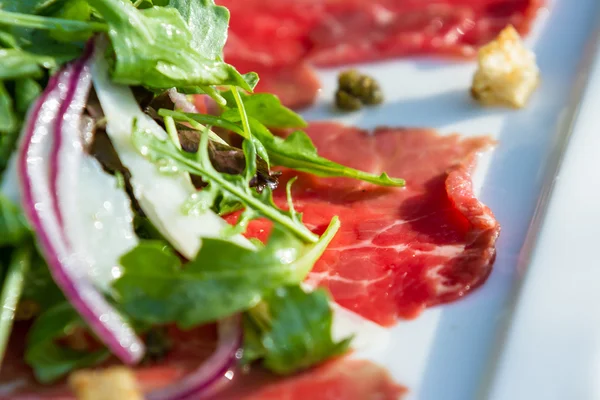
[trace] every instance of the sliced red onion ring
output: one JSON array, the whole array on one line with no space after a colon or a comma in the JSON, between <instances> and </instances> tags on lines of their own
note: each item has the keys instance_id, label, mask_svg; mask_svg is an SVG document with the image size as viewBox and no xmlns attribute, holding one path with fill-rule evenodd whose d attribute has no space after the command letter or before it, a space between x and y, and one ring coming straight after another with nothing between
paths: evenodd
<instances>
[{"instance_id":1,"label":"sliced red onion ring","mask_svg":"<svg viewBox=\"0 0 600 400\"><path fill-rule=\"evenodd\" d=\"M79 204L68 210L73 216L62 215L57 193L52 190L53 182L58 182L62 185L63 175L75 172L66 170L57 171L60 157L56 155L54 143L57 137L63 139L62 135L82 111L75 104L87 95L90 85L90 73L84 73L91 54L88 53L83 59L66 67L52 78L43 94L34 105L27 119L18 155L18 171L20 178L20 190L25 213L36 234L41 250L45 257L53 277L67 298L88 324L102 342L118 357L125 363L132 364L140 360L144 352L144 346L132 329L106 300L96 287L89 274L90 269L80 255L74 252L68 238L74 236L67 231L71 221L78 213ZM83 153L81 146L71 146L71 151ZM81 190L75 181L69 180L73 185L70 190Z\"/></svg>"},{"instance_id":2,"label":"sliced red onion ring","mask_svg":"<svg viewBox=\"0 0 600 400\"><path fill-rule=\"evenodd\" d=\"M122 255L133 249L139 243L132 227L133 215L130 201L124 190L118 188L116 178L104 172L99 162L84 152L87 120L81 117L91 86L91 75L89 61L81 64L79 76L58 113L63 116L57 120L57 130L51 162L51 170L54 174L51 183L51 188L58 206L58 216L72 250L87 268L89 278L105 292L110 290L110 283L122 273L119 262Z\"/></svg>"},{"instance_id":3,"label":"sliced red onion ring","mask_svg":"<svg viewBox=\"0 0 600 400\"><path fill-rule=\"evenodd\" d=\"M154 391L146 396L148 400L197 400L209 398L219 392L234 376L236 366L241 358L242 336L240 315L236 315L220 321L218 325L218 343L215 352L196 370L181 380L167 387Z\"/></svg>"}]
</instances>

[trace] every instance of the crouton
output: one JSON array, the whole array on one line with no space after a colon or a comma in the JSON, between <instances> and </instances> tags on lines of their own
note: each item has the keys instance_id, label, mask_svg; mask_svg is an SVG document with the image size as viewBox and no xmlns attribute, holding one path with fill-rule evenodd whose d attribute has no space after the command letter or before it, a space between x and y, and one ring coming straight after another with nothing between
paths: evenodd
<instances>
[{"instance_id":1,"label":"crouton","mask_svg":"<svg viewBox=\"0 0 600 400\"><path fill-rule=\"evenodd\" d=\"M143 400L143 396L138 386L135 375L131 370L125 367L112 367L104 370L80 370L70 375L69 380L69 384L75 395L78 400Z\"/></svg>"},{"instance_id":2,"label":"crouton","mask_svg":"<svg viewBox=\"0 0 600 400\"><path fill-rule=\"evenodd\" d=\"M523 108L539 83L539 72L534 53L525 47L517 31L509 24L499 35L496 39L481 48L478 53L478 68L474 76L471 92L472 96L483 105L491 105L508 106L516 108Z\"/></svg>"}]
</instances>

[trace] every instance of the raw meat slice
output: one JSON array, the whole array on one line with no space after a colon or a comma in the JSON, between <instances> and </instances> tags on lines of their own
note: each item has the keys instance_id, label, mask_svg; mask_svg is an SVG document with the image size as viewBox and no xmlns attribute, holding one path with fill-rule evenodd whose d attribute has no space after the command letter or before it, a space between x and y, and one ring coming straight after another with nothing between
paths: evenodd
<instances>
[{"instance_id":1,"label":"raw meat slice","mask_svg":"<svg viewBox=\"0 0 600 400\"><path fill-rule=\"evenodd\" d=\"M245 379L248 383L239 387L243 392L234 387L223 395L221 400L309 400L399 400L407 390L393 381L385 369L369 361L343 358L330 362L298 375L286 379L267 377L265 383L261 378L251 375Z\"/></svg>"},{"instance_id":2,"label":"raw meat slice","mask_svg":"<svg viewBox=\"0 0 600 400\"><path fill-rule=\"evenodd\" d=\"M231 12L230 36L225 49L226 60L247 73L247 62L263 71L261 78L265 86L279 94L278 87L284 87L287 95L293 86L297 95L303 96L305 92L303 81L291 78L287 85L281 85L282 69L293 68L306 62L319 66L337 66L345 64L387 59L395 57L420 54L468 57L474 56L478 47L490 41L508 24L512 24L521 35L527 33L537 12L543 4L543 0L320 0L294 0L290 1L272 0L219 0L220 4L227 6ZM284 104L298 109L304 102L295 103L293 96L286 96Z\"/></svg>"},{"instance_id":3,"label":"raw meat slice","mask_svg":"<svg viewBox=\"0 0 600 400\"><path fill-rule=\"evenodd\" d=\"M315 100L320 88L320 83L313 68L306 63L300 63L296 65L284 66L266 66L262 64L232 57L227 60L234 65L241 71L253 71L259 74L260 80L254 92L272 93L276 94L284 105L297 109L311 105Z\"/></svg>"},{"instance_id":4,"label":"raw meat slice","mask_svg":"<svg viewBox=\"0 0 600 400\"><path fill-rule=\"evenodd\" d=\"M380 0L373 2L361 2L354 7L338 13L331 13L309 32L310 49L307 56L315 65L328 66L385 59L400 56L420 54L447 55L465 57L474 56L478 47L492 40L507 24L512 24L522 35L529 31L531 22L542 3L540 0L487 0L483 1L449 0L444 1Z\"/></svg>"},{"instance_id":5,"label":"raw meat slice","mask_svg":"<svg viewBox=\"0 0 600 400\"><path fill-rule=\"evenodd\" d=\"M407 187L399 189L390 189L342 178L320 178L284 169L279 188L285 188L285 181L294 176L300 176L293 188L294 203L309 227L319 233L324 230L332 216L337 215L341 218L341 229L309 276L306 283L327 287L337 303L381 325L391 325L399 318L414 318L426 307L455 300L482 284L490 273L495 254L495 244L500 228L491 211L474 196L470 174L475 165L476 153L492 144L488 137L462 138L457 135L439 136L434 131L425 129L380 128L370 132L333 123L312 123L307 131L322 156L353 167L375 173L386 172L392 176L406 178ZM268 235L271 224L263 219L252 223L247 234L264 240ZM285 208L285 190L279 190L275 192L276 203Z\"/></svg>"},{"instance_id":6,"label":"raw meat slice","mask_svg":"<svg viewBox=\"0 0 600 400\"><path fill-rule=\"evenodd\" d=\"M527 33L538 10L544 4L543 0L348 0L297 0L291 1L222 0L218 2L231 10L231 39L226 46L226 56L234 56L271 66L292 65L303 58L308 58L318 65L338 65L350 62L365 61L418 53L435 54L442 53L469 56L474 54L475 48L493 39L505 25L511 24L522 34Z\"/></svg>"}]
</instances>

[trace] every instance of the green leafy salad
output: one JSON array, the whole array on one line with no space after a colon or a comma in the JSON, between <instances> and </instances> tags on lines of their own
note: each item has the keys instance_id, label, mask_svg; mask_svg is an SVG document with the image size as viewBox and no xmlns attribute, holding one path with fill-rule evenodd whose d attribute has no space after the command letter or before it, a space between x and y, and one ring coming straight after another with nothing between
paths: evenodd
<instances>
[{"instance_id":1,"label":"green leafy salad","mask_svg":"<svg viewBox=\"0 0 600 400\"><path fill-rule=\"evenodd\" d=\"M169 350L167 340L155 342L168 325L187 330L207 324L217 324L219 335L216 352L187 379L148 398L178 399L213 390L224 373L239 364L259 365L277 374L291 374L347 352L352 338L334 339L331 332L333 316L328 293L300 286L343 222L334 217L321 237L304 225L291 196L294 179L280 183L288 198L285 208L275 204L272 193L280 186L278 166L324 177L346 177L384 186L404 186L403 180L353 169L321 157L303 128L308 124L270 93L253 93L260 77L250 71L239 71L222 59L229 21L228 10L206 0L0 0L0 362L8 356L11 333L17 325L27 324L24 359L39 383L53 384L77 369L100 366L112 358L131 366L144 362L160 363ZM271 220L273 228L265 243L243 237L249 223L258 218ZM72 335L86 337L87 346L73 346Z\"/></svg>"}]
</instances>

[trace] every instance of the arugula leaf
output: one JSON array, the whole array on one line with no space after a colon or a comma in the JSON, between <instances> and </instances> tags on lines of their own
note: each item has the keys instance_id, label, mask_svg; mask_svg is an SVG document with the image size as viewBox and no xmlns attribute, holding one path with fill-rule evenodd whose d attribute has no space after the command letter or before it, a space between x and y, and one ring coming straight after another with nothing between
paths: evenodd
<instances>
[{"instance_id":1,"label":"arugula leaf","mask_svg":"<svg viewBox=\"0 0 600 400\"><path fill-rule=\"evenodd\" d=\"M50 383L62 377L75 369L93 366L106 360L110 354L106 349L97 350L92 352L75 350L59 344L55 341L76 329L84 329L85 326L81 318L67 301L51 308L38 317L28 334L27 347L25 354L25 359L28 365L33 369L35 377L42 383Z\"/></svg>"},{"instance_id":2,"label":"arugula leaf","mask_svg":"<svg viewBox=\"0 0 600 400\"><path fill-rule=\"evenodd\" d=\"M66 301L63 292L56 284L43 257L36 251L32 251L32 255L31 264L27 271L25 281L27 283L23 291L22 300L28 302L34 306L34 314L42 312L51 308L58 304Z\"/></svg>"},{"instance_id":3,"label":"arugula leaf","mask_svg":"<svg viewBox=\"0 0 600 400\"><path fill-rule=\"evenodd\" d=\"M339 164L318 155L317 150L306 133L297 130L284 139L274 135L260 122L250 116L249 121L254 136L265 146L273 164L309 173L322 177L346 177L360 180L382 186L402 187L406 184L403 179L390 177L386 172L379 175L369 173Z\"/></svg>"},{"instance_id":4,"label":"arugula leaf","mask_svg":"<svg viewBox=\"0 0 600 400\"><path fill-rule=\"evenodd\" d=\"M87 0L64 0L64 4L54 13L53 12L52 17L69 20L78 21L89 21L92 14L92 9ZM62 41L86 41L89 37L89 32L85 31L81 32L69 32L57 31L52 33L52 37Z\"/></svg>"},{"instance_id":5,"label":"arugula leaf","mask_svg":"<svg viewBox=\"0 0 600 400\"><path fill-rule=\"evenodd\" d=\"M0 47L9 48L18 48L18 44L17 41L12 34L0 29Z\"/></svg>"},{"instance_id":6,"label":"arugula leaf","mask_svg":"<svg viewBox=\"0 0 600 400\"><path fill-rule=\"evenodd\" d=\"M36 81L32 79L19 79L15 81L15 107L16 111L22 115L25 115L28 110L30 106L42 92L42 88L40 84Z\"/></svg>"},{"instance_id":7,"label":"arugula leaf","mask_svg":"<svg viewBox=\"0 0 600 400\"><path fill-rule=\"evenodd\" d=\"M243 314L243 350L241 362L244 365L250 364L264 357L266 353L265 349L261 342L262 336L262 331L256 320L250 316L251 312L256 308L265 307L265 303L261 302L256 306ZM268 325L263 328L264 329L268 329Z\"/></svg>"},{"instance_id":8,"label":"arugula leaf","mask_svg":"<svg viewBox=\"0 0 600 400\"><path fill-rule=\"evenodd\" d=\"M230 16L227 8L220 6L216 6L214 0L170 0L168 5L178 10L189 28L192 38L190 45L199 53L210 59L222 59L223 55L223 48L227 39L227 32Z\"/></svg>"},{"instance_id":9,"label":"arugula leaf","mask_svg":"<svg viewBox=\"0 0 600 400\"><path fill-rule=\"evenodd\" d=\"M143 9L150 8L154 6L158 6L163 7L168 6L169 2L169 0L130 0L136 8L141 9Z\"/></svg>"},{"instance_id":10,"label":"arugula leaf","mask_svg":"<svg viewBox=\"0 0 600 400\"><path fill-rule=\"evenodd\" d=\"M7 246L14 246L16 249L15 257L21 259L25 258L25 254L20 253L22 249L27 249L28 253L26 255L28 266L25 273L25 281L27 284L23 289L22 299L33 302L39 309L44 310L51 307L60 302L64 301L64 296L62 292L55 283L44 259L33 247L28 245L28 241L32 240L33 236L25 217L20 209L4 196L0 193L0 248L2 252L10 252ZM0 317L0 325L2 320Z\"/></svg>"},{"instance_id":11,"label":"arugula leaf","mask_svg":"<svg viewBox=\"0 0 600 400\"><path fill-rule=\"evenodd\" d=\"M11 70L15 77L20 77L33 75L38 76L41 72L36 69L35 65L54 70L61 64L79 57L83 50L85 42L64 42L56 40L54 36L69 33L75 37L83 32L85 37L89 36L93 30L101 30L106 29L106 24L92 23L58 18L54 18L10 12L0 9L0 26L6 25L0 32L0 44L7 48L22 52L17 59L14 54L12 57L16 61L11 63L5 62L0 63L4 66L3 70L9 70L5 66L17 64L15 68ZM26 63L27 68L22 68L19 64Z\"/></svg>"},{"instance_id":12,"label":"arugula leaf","mask_svg":"<svg viewBox=\"0 0 600 400\"><path fill-rule=\"evenodd\" d=\"M15 245L21 242L30 235L30 233L27 222L20 209L1 194L0 195L0 246Z\"/></svg>"},{"instance_id":13,"label":"arugula leaf","mask_svg":"<svg viewBox=\"0 0 600 400\"><path fill-rule=\"evenodd\" d=\"M1 8L7 11L23 13L30 14L38 14L57 3L64 1L65 0L21 0L17 1L5 0L0 2L0 8Z\"/></svg>"},{"instance_id":14,"label":"arugula leaf","mask_svg":"<svg viewBox=\"0 0 600 400\"><path fill-rule=\"evenodd\" d=\"M143 85L153 88L164 88L209 85L235 85L250 91L248 84L234 67L218 60L213 60L193 48L191 44L193 37L177 9L156 7L138 11L131 3L124 0L89 0L90 4L100 13L110 26L109 33L116 56L116 61L112 77L115 82L131 85Z\"/></svg>"},{"instance_id":15,"label":"arugula leaf","mask_svg":"<svg viewBox=\"0 0 600 400\"><path fill-rule=\"evenodd\" d=\"M13 132L17 130L18 123L17 118L14 112L13 107L13 101L6 89L2 81L0 79L0 134L4 133L5 134ZM0 146L2 140L0 137Z\"/></svg>"},{"instance_id":16,"label":"arugula leaf","mask_svg":"<svg viewBox=\"0 0 600 400\"><path fill-rule=\"evenodd\" d=\"M19 49L0 49L0 80L9 80L21 78L39 78L42 74L42 68L39 66L43 66L46 68L52 68L56 66L53 58L31 54Z\"/></svg>"},{"instance_id":17,"label":"arugula leaf","mask_svg":"<svg viewBox=\"0 0 600 400\"><path fill-rule=\"evenodd\" d=\"M62 42L52 37L53 32L34 29L14 28L19 45L22 50L34 55L46 57L53 62L44 65L53 73L60 65L78 58L82 54L85 46L85 42Z\"/></svg>"},{"instance_id":18,"label":"arugula leaf","mask_svg":"<svg viewBox=\"0 0 600 400\"><path fill-rule=\"evenodd\" d=\"M13 253L0 294L0 366L5 353L13 323L16 308L22 293L24 285L26 273L29 267L31 259L30 249L27 245L18 249Z\"/></svg>"},{"instance_id":19,"label":"arugula leaf","mask_svg":"<svg viewBox=\"0 0 600 400\"><path fill-rule=\"evenodd\" d=\"M259 81L259 77L257 73L255 72L249 72L244 74L243 73L243 77L246 82L247 82L249 87L253 90L254 90L257 85Z\"/></svg>"},{"instance_id":20,"label":"arugula leaf","mask_svg":"<svg viewBox=\"0 0 600 400\"><path fill-rule=\"evenodd\" d=\"M46 30L62 32L81 33L86 33L90 35L94 32L106 32L108 28L107 24L96 22L90 22L44 16L33 15L24 13L4 11L0 8L0 24L3 25Z\"/></svg>"},{"instance_id":21,"label":"arugula leaf","mask_svg":"<svg viewBox=\"0 0 600 400\"><path fill-rule=\"evenodd\" d=\"M251 351L246 361L262 358L264 367L278 374L285 375L305 369L333 357L341 355L347 351L351 341L351 337L339 342L334 342L331 335L332 323L332 311L329 304L329 298L325 290L319 289L309 293L304 292L299 286L288 286L279 288L264 299L264 304L251 310L247 315L255 323L246 326L245 350Z\"/></svg>"},{"instance_id":22,"label":"arugula leaf","mask_svg":"<svg viewBox=\"0 0 600 400\"><path fill-rule=\"evenodd\" d=\"M257 93L249 95L240 95L247 115L255 119L264 125L273 128L298 128L308 126L302 117L290 109L282 105L277 96L269 93ZM232 109L225 111L222 117L226 119L233 117L237 112L237 105L231 92L227 92L222 95L228 100L228 105Z\"/></svg>"},{"instance_id":23,"label":"arugula leaf","mask_svg":"<svg viewBox=\"0 0 600 400\"><path fill-rule=\"evenodd\" d=\"M144 242L122 258L123 275L113 283L120 305L130 316L143 323L160 324L174 322L185 328L220 319L255 306L267 293L284 284L291 284L301 282L330 242L339 227L339 222L336 218L316 245L307 246L276 224L267 245L256 251L241 247L227 240L205 238L196 259L182 267L180 259L167 247L159 242Z\"/></svg>"},{"instance_id":24,"label":"arugula leaf","mask_svg":"<svg viewBox=\"0 0 600 400\"><path fill-rule=\"evenodd\" d=\"M11 155L15 148L17 143L20 131L19 132L18 126L20 122L17 122L17 128L11 131L3 132L0 131L0 182L1 182L3 174L7 166L10 159ZM0 92L0 104L4 98ZM2 117L0 115L0 121L3 121ZM0 87L2 84L0 81ZM11 102L10 98L8 98Z\"/></svg>"},{"instance_id":25,"label":"arugula leaf","mask_svg":"<svg viewBox=\"0 0 600 400\"><path fill-rule=\"evenodd\" d=\"M263 216L283 226L306 242L314 244L319 238L297 220L290 211L286 212L278 208L273 201L271 191L266 189L259 193L251 188L250 182L256 172L256 153L250 141L246 140L243 145L246 156L246 169L244 176L219 173L212 165L208 151L208 134L202 134L198 154L190 154L178 149L172 142L160 139L151 133L140 130L134 128L132 137L134 145L141 154L160 166L168 165L201 177L211 187L222 195L242 202L248 210L255 212L257 216ZM249 150L253 154L246 154Z\"/></svg>"}]
</instances>

